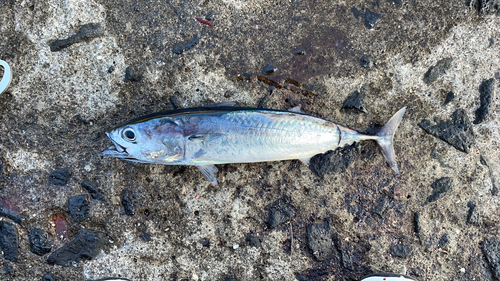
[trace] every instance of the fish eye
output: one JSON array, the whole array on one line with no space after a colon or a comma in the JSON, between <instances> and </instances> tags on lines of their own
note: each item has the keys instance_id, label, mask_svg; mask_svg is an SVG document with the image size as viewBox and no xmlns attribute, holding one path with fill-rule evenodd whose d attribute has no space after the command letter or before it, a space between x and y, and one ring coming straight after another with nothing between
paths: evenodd
<instances>
[{"instance_id":1,"label":"fish eye","mask_svg":"<svg viewBox=\"0 0 500 281\"><path fill-rule=\"evenodd\" d=\"M135 141L136 139L136 135L135 131L131 128L127 128L122 131L122 136L125 140L130 141Z\"/></svg>"}]
</instances>

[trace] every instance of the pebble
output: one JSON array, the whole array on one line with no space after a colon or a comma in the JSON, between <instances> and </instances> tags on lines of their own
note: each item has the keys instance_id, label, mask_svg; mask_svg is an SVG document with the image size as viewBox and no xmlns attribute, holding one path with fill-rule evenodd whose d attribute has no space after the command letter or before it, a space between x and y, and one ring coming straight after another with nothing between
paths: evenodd
<instances>
[{"instance_id":1,"label":"pebble","mask_svg":"<svg viewBox=\"0 0 500 281\"><path fill-rule=\"evenodd\" d=\"M5 259L14 262L16 262L18 258L18 234L17 230L13 224L4 221L0 221L0 248L2 251Z\"/></svg>"},{"instance_id":2,"label":"pebble","mask_svg":"<svg viewBox=\"0 0 500 281\"><path fill-rule=\"evenodd\" d=\"M333 246L332 235L330 225L330 218L324 221L326 222L311 224L307 225L306 230L307 245L316 259L316 260L321 261L325 260L332 255L333 251Z\"/></svg>"},{"instance_id":3,"label":"pebble","mask_svg":"<svg viewBox=\"0 0 500 281\"><path fill-rule=\"evenodd\" d=\"M128 189L124 189L121 199L122 206L124 207L125 214L129 216L133 216L134 214L134 209L132 201L133 195L133 193L127 188Z\"/></svg>"},{"instance_id":4,"label":"pebble","mask_svg":"<svg viewBox=\"0 0 500 281\"><path fill-rule=\"evenodd\" d=\"M89 209L90 211L88 198L86 194L80 194L82 195L77 195L70 198L69 198L68 202L68 206L69 212L75 222L80 222L88 218L89 216Z\"/></svg>"},{"instance_id":5,"label":"pebble","mask_svg":"<svg viewBox=\"0 0 500 281\"><path fill-rule=\"evenodd\" d=\"M412 245L408 245L398 244L390 247L390 253L394 256L402 258L406 258L407 257L411 254L413 250L413 246Z\"/></svg>"},{"instance_id":6,"label":"pebble","mask_svg":"<svg viewBox=\"0 0 500 281\"><path fill-rule=\"evenodd\" d=\"M48 239L48 234L43 230L38 228L34 228L30 230L28 234L30 246L30 251L37 255L42 256L50 252L52 248L52 243Z\"/></svg>"},{"instance_id":7,"label":"pebble","mask_svg":"<svg viewBox=\"0 0 500 281\"><path fill-rule=\"evenodd\" d=\"M366 27L370 29L373 29L376 24L377 24L381 17L381 14L378 14L371 11L367 8L366 8L364 16L364 22Z\"/></svg>"},{"instance_id":8,"label":"pebble","mask_svg":"<svg viewBox=\"0 0 500 281\"><path fill-rule=\"evenodd\" d=\"M446 58L439 60L436 64L436 65L430 67L423 77L423 81L428 85L429 85L438 79L442 76L446 74L446 72L451 66L451 64L453 60L452 58Z\"/></svg>"},{"instance_id":9,"label":"pebble","mask_svg":"<svg viewBox=\"0 0 500 281\"><path fill-rule=\"evenodd\" d=\"M481 84L479 88L480 96L480 106L475 112L475 120L472 122L475 124L479 124L485 121L489 115L489 111L490 105L492 101L492 97L494 86L495 79L493 78L492 78L488 80L484 80Z\"/></svg>"},{"instance_id":10,"label":"pebble","mask_svg":"<svg viewBox=\"0 0 500 281\"><path fill-rule=\"evenodd\" d=\"M466 153L470 152L470 148L474 143L475 137L472 129L472 125L470 122L466 112L462 109L458 109L452 114L451 119L443 120L437 120L434 125L427 119L422 120L418 125L428 133L448 143L457 149Z\"/></svg>"},{"instance_id":11,"label":"pebble","mask_svg":"<svg viewBox=\"0 0 500 281\"><path fill-rule=\"evenodd\" d=\"M427 198L426 203L434 202L435 201L439 198L445 193L451 190L453 185L453 181L452 178L448 177L442 177L431 184L431 186L433 190L431 195Z\"/></svg>"},{"instance_id":12,"label":"pebble","mask_svg":"<svg viewBox=\"0 0 500 281\"><path fill-rule=\"evenodd\" d=\"M69 168L64 168L62 169L58 169L53 171L49 176L49 181L50 183L55 185L62 186L66 185L69 180L71 176L71 174Z\"/></svg>"},{"instance_id":13,"label":"pebble","mask_svg":"<svg viewBox=\"0 0 500 281\"><path fill-rule=\"evenodd\" d=\"M53 252L46 261L50 264L54 264L69 267L76 265L79 261L94 258L98 255L104 246L106 241L104 232L102 232L89 229L81 229L78 233L76 238L67 244Z\"/></svg>"},{"instance_id":14,"label":"pebble","mask_svg":"<svg viewBox=\"0 0 500 281\"><path fill-rule=\"evenodd\" d=\"M268 224L270 228L274 228L278 226L284 222L289 221L294 214L293 207L290 201L290 197L285 195L267 206L266 206L265 210L269 210L268 220Z\"/></svg>"}]
</instances>

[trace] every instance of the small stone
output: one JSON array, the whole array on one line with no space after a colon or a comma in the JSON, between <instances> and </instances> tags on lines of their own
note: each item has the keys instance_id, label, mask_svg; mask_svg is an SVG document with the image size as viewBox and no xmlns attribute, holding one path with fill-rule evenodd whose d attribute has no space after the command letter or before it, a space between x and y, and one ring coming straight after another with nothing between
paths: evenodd
<instances>
[{"instance_id":1,"label":"small stone","mask_svg":"<svg viewBox=\"0 0 500 281\"><path fill-rule=\"evenodd\" d=\"M179 103L176 97L175 96L171 96L170 98L170 102L174 108L174 109L178 109L179 107ZM180 95L180 93L178 92L176 92L173 94Z\"/></svg>"},{"instance_id":2,"label":"small stone","mask_svg":"<svg viewBox=\"0 0 500 281\"><path fill-rule=\"evenodd\" d=\"M142 80L142 76L135 71L129 66L128 66L125 71L124 82L129 82L127 81L134 82L139 82Z\"/></svg>"},{"instance_id":3,"label":"small stone","mask_svg":"<svg viewBox=\"0 0 500 281\"><path fill-rule=\"evenodd\" d=\"M469 208L467 217L466 222L471 225L478 226L480 225L480 215L477 209L475 204L471 201L470 200L467 204L467 205Z\"/></svg>"},{"instance_id":4,"label":"small stone","mask_svg":"<svg viewBox=\"0 0 500 281\"><path fill-rule=\"evenodd\" d=\"M124 189L121 199L122 206L124 207L125 214L129 216L133 216L134 214L134 208L132 202L133 197L133 193L127 188L128 189Z\"/></svg>"},{"instance_id":5,"label":"small stone","mask_svg":"<svg viewBox=\"0 0 500 281\"><path fill-rule=\"evenodd\" d=\"M98 184L94 183L93 183L87 180L83 180L81 184L82 187L88 191L92 198L97 200L104 201L105 201L105 199L101 192L99 192L96 186Z\"/></svg>"},{"instance_id":6,"label":"small stone","mask_svg":"<svg viewBox=\"0 0 500 281\"><path fill-rule=\"evenodd\" d=\"M488 80L484 80L481 84L479 88L480 96L480 106L475 112L476 119L472 122L475 124L479 124L486 120L489 114L489 111L490 105L492 101L492 96L494 88L494 84L495 80L496 79L492 78Z\"/></svg>"},{"instance_id":7,"label":"small stone","mask_svg":"<svg viewBox=\"0 0 500 281\"><path fill-rule=\"evenodd\" d=\"M373 28L378 22L380 20L381 14L379 14L372 12L371 12L367 7L365 11L364 18L365 26L370 29L374 29Z\"/></svg>"},{"instance_id":8,"label":"small stone","mask_svg":"<svg viewBox=\"0 0 500 281\"><path fill-rule=\"evenodd\" d=\"M179 54L179 55L195 46L199 43L199 38L196 34L193 39L186 43L175 46L172 51L175 54Z\"/></svg>"},{"instance_id":9,"label":"small stone","mask_svg":"<svg viewBox=\"0 0 500 281\"><path fill-rule=\"evenodd\" d=\"M420 219L420 215L417 211L414 215L414 230L417 235L420 234L421 230Z\"/></svg>"},{"instance_id":10,"label":"small stone","mask_svg":"<svg viewBox=\"0 0 500 281\"><path fill-rule=\"evenodd\" d=\"M443 247L449 244L449 235L447 234L443 234L440 239L439 238L438 245L441 247Z\"/></svg>"},{"instance_id":11,"label":"small stone","mask_svg":"<svg viewBox=\"0 0 500 281\"><path fill-rule=\"evenodd\" d=\"M426 203L429 203L435 201L439 198L445 193L451 190L452 189L453 181L450 177L444 177L435 181L431 186L433 190L432 193L427 199Z\"/></svg>"},{"instance_id":12,"label":"small stone","mask_svg":"<svg viewBox=\"0 0 500 281\"><path fill-rule=\"evenodd\" d=\"M143 232L141 236L141 239L142 237L143 241L148 242L151 240L151 234L147 233L148 232Z\"/></svg>"},{"instance_id":13,"label":"small stone","mask_svg":"<svg viewBox=\"0 0 500 281\"><path fill-rule=\"evenodd\" d=\"M10 262L5 262L4 264L4 268L7 275L12 276L14 275L15 271L14 267L13 266Z\"/></svg>"},{"instance_id":14,"label":"small stone","mask_svg":"<svg viewBox=\"0 0 500 281\"><path fill-rule=\"evenodd\" d=\"M351 11L356 19L358 19L362 14L357 8L353 7L352 6Z\"/></svg>"},{"instance_id":15,"label":"small stone","mask_svg":"<svg viewBox=\"0 0 500 281\"><path fill-rule=\"evenodd\" d=\"M388 206L389 203L387 198L382 196L378 199L377 204L373 210L372 212L375 214L380 215L378 216L383 217L383 215Z\"/></svg>"},{"instance_id":16,"label":"small stone","mask_svg":"<svg viewBox=\"0 0 500 281\"><path fill-rule=\"evenodd\" d=\"M465 111L463 109L459 109L454 112L449 120L437 120L435 126L427 119L422 120L418 125L428 133L448 143L457 149L466 153L468 153L474 142L475 137L472 130L472 126Z\"/></svg>"},{"instance_id":17,"label":"small stone","mask_svg":"<svg viewBox=\"0 0 500 281\"><path fill-rule=\"evenodd\" d=\"M54 281L54 279L50 274L46 274L42 277L42 281Z\"/></svg>"},{"instance_id":18,"label":"small stone","mask_svg":"<svg viewBox=\"0 0 500 281\"><path fill-rule=\"evenodd\" d=\"M366 113L366 111L362 104L364 97L360 92L356 90L348 95L342 107L342 109L346 109L348 110L353 109L358 112L361 112Z\"/></svg>"},{"instance_id":19,"label":"small stone","mask_svg":"<svg viewBox=\"0 0 500 281\"><path fill-rule=\"evenodd\" d=\"M414 276L419 277L423 276L423 274L421 270L417 268L414 268L410 270L409 274Z\"/></svg>"},{"instance_id":20,"label":"small stone","mask_svg":"<svg viewBox=\"0 0 500 281\"><path fill-rule=\"evenodd\" d=\"M210 240L206 239L208 240L204 240L201 242L203 247L210 247Z\"/></svg>"},{"instance_id":21,"label":"small stone","mask_svg":"<svg viewBox=\"0 0 500 281\"><path fill-rule=\"evenodd\" d=\"M66 185L69 180L71 176L71 174L69 168L65 168L63 169L59 169L55 170L51 173L49 177L49 181L50 183L55 185L62 186Z\"/></svg>"},{"instance_id":22,"label":"small stone","mask_svg":"<svg viewBox=\"0 0 500 281\"><path fill-rule=\"evenodd\" d=\"M271 65L269 64L268 64L263 68L262 73L262 74L269 75L273 75L276 71L277 69Z\"/></svg>"},{"instance_id":23,"label":"small stone","mask_svg":"<svg viewBox=\"0 0 500 281\"><path fill-rule=\"evenodd\" d=\"M496 237L488 237L490 238L485 238L483 242L481 244L481 248L484 255L485 255L494 277L498 280L500 280L500 240Z\"/></svg>"},{"instance_id":24,"label":"small stone","mask_svg":"<svg viewBox=\"0 0 500 281\"><path fill-rule=\"evenodd\" d=\"M81 229L78 233L76 238L67 244L53 252L49 257L47 261L49 264L53 264L70 267L82 260L88 260L96 257L104 246L107 240L104 233L99 231L95 231L90 229Z\"/></svg>"},{"instance_id":25,"label":"small stone","mask_svg":"<svg viewBox=\"0 0 500 281\"><path fill-rule=\"evenodd\" d=\"M306 52L304 50L300 49L296 50L295 50L293 54L296 56L302 56L306 54Z\"/></svg>"},{"instance_id":26,"label":"small stone","mask_svg":"<svg viewBox=\"0 0 500 281\"><path fill-rule=\"evenodd\" d=\"M316 155L311 158L309 167L313 173L322 178L329 173L337 173L344 172L350 165L354 160L358 153L359 144L355 142L355 144L341 148L337 148L336 150L328 152L324 154L320 154Z\"/></svg>"},{"instance_id":27,"label":"small stone","mask_svg":"<svg viewBox=\"0 0 500 281\"><path fill-rule=\"evenodd\" d=\"M237 279L235 278L227 277L223 280L226 281L237 281Z\"/></svg>"},{"instance_id":28,"label":"small stone","mask_svg":"<svg viewBox=\"0 0 500 281\"><path fill-rule=\"evenodd\" d=\"M402 4L403 3L402 0L387 0L387 2L397 4Z\"/></svg>"},{"instance_id":29,"label":"small stone","mask_svg":"<svg viewBox=\"0 0 500 281\"><path fill-rule=\"evenodd\" d=\"M84 41L89 41L95 38L102 36L104 32L102 28L99 24L93 23L89 23L81 26L76 34L64 39L61 39L53 41L49 44L51 52L59 51L72 45Z\"/></svg>"},{"instance_id":30,"label":"small stone","mask_svg":"<svg viewBox=\"0 0 500 281\"><path fill-rule=\"evenodd\" d=\"M448 104L449 103L454 100L455 96L455 94L454 93L450 91L451 92L448 92L445 100L443 104L444 105Z\"/></svg>"},{"instance_id":31,"label":"small stone","mask_svg":"<svg viewBox=\"0 0 500 281\"><path fill-rule=\"evenodd\" d=\"M360 65L365 68L367 68L371 67L371 61L367 58L363 56L360 59Z\"/></svg>"},{"instance_id":32,"label":"small stone","mask_svg":"<svg viewBox=\"0 0 500 281\"><path fill-rule=\"evenodd\" d=\"M18 258L18 235L17 230L13 224L4 221L0 221L0 248L2 251L5 259L14 262L16 262Z\"/></svg>"},{"instance_id":33,"label":"small stone","mask_svg":"<svg viewBox=\"0 0 500 281\"><path fill-rule=\"evenodd\" d=\"M51 241L49 241L47 233L46 234L44 230L37 228L33 228L35 229L30 230L28 234L31 252L40 256L42 256L50 252L52 248L52 244Z\"/></svg>"},{"instance_id":34,"label":"small stone","mask_svg":"<svg viewBox=\"0 0 500 281\"><path fill-rule=\"evenodd\" d=\"M412 245L408 245L398 244L390 247L390 253L394 256L402 258L408 257L412 252L413 248Z\"/></svg>"},{"instance_id":35,"label":"small stone","mask_svg":"<svg viewBox=\"0 0 500 281\"><path fill-rule=\"evenodd\" d=\"M460 272L463 273L467 272L466 271L465 268L460 268Z\"/></svg>"},{"instance_id":36,"label":"small stone","mask_svg":"<svg viewBox=\"0 0 500 281\"><path fill-rule=\"evenodd\" d=\"M445 75L447 70L451 67L451 64L453 60L452 58L444 58L437 62L436 65L430 67L423 77L423 81L428 85L429 85L438 79L442 76Z\"/></svg>"},{"instance_id":37,"label":"small stone","mask_svg":"<svg viewBox=\"0 0 500 281\"><path fill-rule=\"evenodd\" d=\"M238 249L239 247L239 245L238 244L234 244L233 247L233 249Z\"/></svg>"},{"instance_id":38,"label":"small stone","mask_svg":"<svg viewBox=\"0 0 500 281\"><path fill-rule=\"evenodd\" d=\"M69 212L74 220L76 222L80 222L88 218L89 216L89 203L87 195L84 194L80 195L74 196L68 199L68 206Z\"/></svg>"},{"instance_id":39,"label":"small stone","mask_svg":"<svg viewBox=\"0 0 500 281\"><path fill-rule=\"evenodd\" d=\"M268 223L270 228L274 228L278 226L282 223L290 220L294 214L293 207L290 203L290 198L285 195L266 207L265 210L269 210Z\"/></svg>"},{"instance_id":40,"label":"small stone","mask_svg":"<svg viewBox=\"0 0 500 281\"><path fill-rule=\"evenodd\" d=\"M306 231L307 245L316 259L316 260L321 261L325 260L332 255L333 251L333 245L331 229L329 224L330 220L328 219L323 223L310 224L306 227Z\"/></svg>"},{"instance_id":41,"label":"small stone","mask_svg":"<svg viewBox=\"0 0 500 281\"><path fill-rule=\"evenodd\" d=\"M261 246L261 239L257 237L255 237L248 235L245 240L248 245L252 247L260 248Z\"/></svg>"},{"instance_id":42,"label":"small stone","mask_svg":"<svg viewBox=\"0 0 500 281\"><path fill-rule=\"evenodd\" d=\"M111 66L109 67L107 72L110 73L112 73L114 70L114 66Z\"/></svg>"}]
</instances>

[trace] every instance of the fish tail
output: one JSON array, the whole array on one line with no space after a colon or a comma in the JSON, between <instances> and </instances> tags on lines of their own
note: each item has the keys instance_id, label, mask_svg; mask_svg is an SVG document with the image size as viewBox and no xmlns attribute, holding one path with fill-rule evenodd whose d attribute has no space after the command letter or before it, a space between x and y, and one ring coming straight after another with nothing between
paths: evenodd
<instances>
[{"instance_id":1,"label":"fish tail","mask_svg":"<svg viewBox=\"0 0 500 281\"><path fill-rule=\"evenodd\" d=\"M382 153L390 167L399 175L399 170L396 162L394 149L393 144L393 139L394 135L403 116L406 110L406 107L403 107L377 132L376 136L377 136L376 140L381 149Z\"/></svg>"}]
</instances>

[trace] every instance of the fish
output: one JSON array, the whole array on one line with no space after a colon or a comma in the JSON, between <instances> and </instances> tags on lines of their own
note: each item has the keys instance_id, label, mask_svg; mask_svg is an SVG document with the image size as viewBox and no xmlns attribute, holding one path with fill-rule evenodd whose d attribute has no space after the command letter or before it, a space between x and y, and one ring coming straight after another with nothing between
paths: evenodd
<instances>
[{"instance_id":1,"label":"fish","mask_svg":"<svg viewBox=\"0 0 500 281\"><path fill-rule=\"evenodd\" d=\"M101 154L133 162L172 165L195 165L212 185L218 185L216 177L217 169L214 165L221 164L263 162L297 159L308 165L311 158L316 155L364 140L373 140L377 142L387 162L397 175L399 173L393 145L394 135L407 107L402 108L374 135L364 134L327 120L312 116L302 112L300 105L287 111L230 106L224 103L200 107L180 109L150 114L130 121L106 134L114 145L101 152Z\"/></svg>"}]
</instances>

